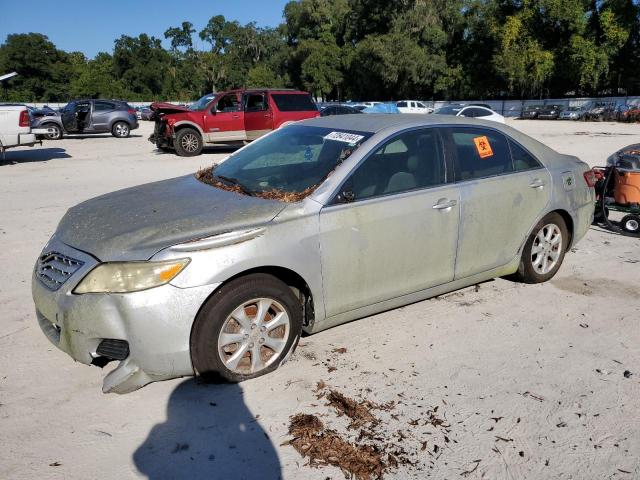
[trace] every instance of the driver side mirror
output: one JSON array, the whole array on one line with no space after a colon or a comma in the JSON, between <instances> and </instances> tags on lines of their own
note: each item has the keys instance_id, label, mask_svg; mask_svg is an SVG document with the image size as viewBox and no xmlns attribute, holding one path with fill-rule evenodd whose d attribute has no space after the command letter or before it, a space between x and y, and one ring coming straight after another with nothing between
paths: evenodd
<instances>
[{"instance_id":1,"label":"driver side mirror","mask_svg":"<svg viewBox=\"0 0 640 480\"><path fill-rule=\"evenodd\" d=\"M338 194L335 198L334 204L338 204L351 203L351 202L355 201L356 197L353 191L349 189L345 189L345 190Z\"/></svg>"}]
</instances>

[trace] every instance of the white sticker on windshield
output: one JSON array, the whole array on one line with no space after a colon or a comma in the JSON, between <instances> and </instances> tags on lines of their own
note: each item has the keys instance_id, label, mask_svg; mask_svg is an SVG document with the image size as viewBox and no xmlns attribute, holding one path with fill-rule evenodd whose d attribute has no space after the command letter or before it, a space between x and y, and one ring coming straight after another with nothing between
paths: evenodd
<instances>
[{"instance_id":1,"label":"white sticker on windshield","mask_svg":"<svg viewBox=\"0 0 640 480\"><path fill-rule=\"evenodd\" d=\"M354 145L356 144L364 138L364 136L350 133L334 131L324 137L325 140L330 140L342 142Z\"/></svg>"}]
</instances>

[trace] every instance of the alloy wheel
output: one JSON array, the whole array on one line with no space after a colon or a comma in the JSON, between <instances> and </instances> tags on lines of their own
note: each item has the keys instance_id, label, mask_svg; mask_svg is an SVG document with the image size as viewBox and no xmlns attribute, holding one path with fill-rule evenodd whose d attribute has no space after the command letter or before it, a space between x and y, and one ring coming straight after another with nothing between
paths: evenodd
<instances>
[{"instance_id":1,"label":"alloy wheel","mask_svg":"<svg viewBox=\"0 0 640 480\"><path fill-rule=\"evenodd\" d=\"M129 131L129 127L122 123L120 123L116 125L115 130L118 137L125 137L128 135Z\"/></svg>"},{"instance_id":2,"label":"alloy wheel","mask_svg":"<svg viewBox=\"0 0 640 480\"><path fill-rule=\"evenodd\" d=\"M560 258L563 246L562 233L559 227L555 224L551 223L542 227L536 235L531 248L531 261L533 267L537 274L545 275L552 271L557 264Z\"/></svg>"},{"instance_id":3,"label":"alloy wheel","mask_svg":"<svg viewBox=\"0 0 640 480\"><path fill-rule=\"evenodd\" d=\"M288 313L280 303L272 299L263 297L247 301L240 305L226 318L218 337L218 353L226 368L235 373L245 375L251 375L259 372L272 364L283 356L289 335L291 324Z\"/></svg>"},{"instance_id":4,"label":"alloy wheel","mask_svg":"<svg viewBox=\"0 0 640 480\"><path fill-rule=\"evenodd\" d=\"M197 151L199 143L198 139L195 134L188 133L184 135L181 139L181 145L184 150L190 153Z\"/></svg>"}]
</instances>

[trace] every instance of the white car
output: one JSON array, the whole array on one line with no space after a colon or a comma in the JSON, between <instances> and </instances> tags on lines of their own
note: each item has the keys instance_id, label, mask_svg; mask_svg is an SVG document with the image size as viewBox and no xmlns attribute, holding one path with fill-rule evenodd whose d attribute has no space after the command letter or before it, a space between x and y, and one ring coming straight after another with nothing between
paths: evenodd
<instances>
[{"instance_id":1,"label":"white car","mask_svg":"<svg viewBox=\"0 0 640 480\"><path fill-rule=\"evenodd\" d=\"M490 109L483 106L475 105L461 105L448 105L440 108L435 111L436 114L451 115L470 118L479 118L483 120L489 120L501 123L505 123L505 118L501 115Z\"/></svg>"},{"instance_id":2,"label":"white car","mask_svg":"<svg viewBox=\"0 0 640 480\"><path fill-rule=\"evenodd\" d=\"M425 113L423 114L433 113L434 109L428 106L421 101L409 100L404 100L396 102L397 109L402 113Z\"/></svg>"}]
</instances>

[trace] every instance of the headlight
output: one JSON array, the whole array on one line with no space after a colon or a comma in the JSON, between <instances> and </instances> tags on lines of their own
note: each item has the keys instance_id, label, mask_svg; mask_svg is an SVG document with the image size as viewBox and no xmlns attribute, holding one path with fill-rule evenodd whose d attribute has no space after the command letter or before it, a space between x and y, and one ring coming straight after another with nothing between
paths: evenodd
<instances>
[{"instance_id":1,"label":"headlight","mask_svg":"<svg viewBox=\"0 0 640 480\"><path fill-rule=\"evenodd\" d=\"M100 264L88 273L74 290L73 293L79 294L92 293L123 293L140 291L160 286L168 283L180 273L188 264L190 260L189 258L164 261L116 262L112 262Z\"/></svg>"}]
</instances>

